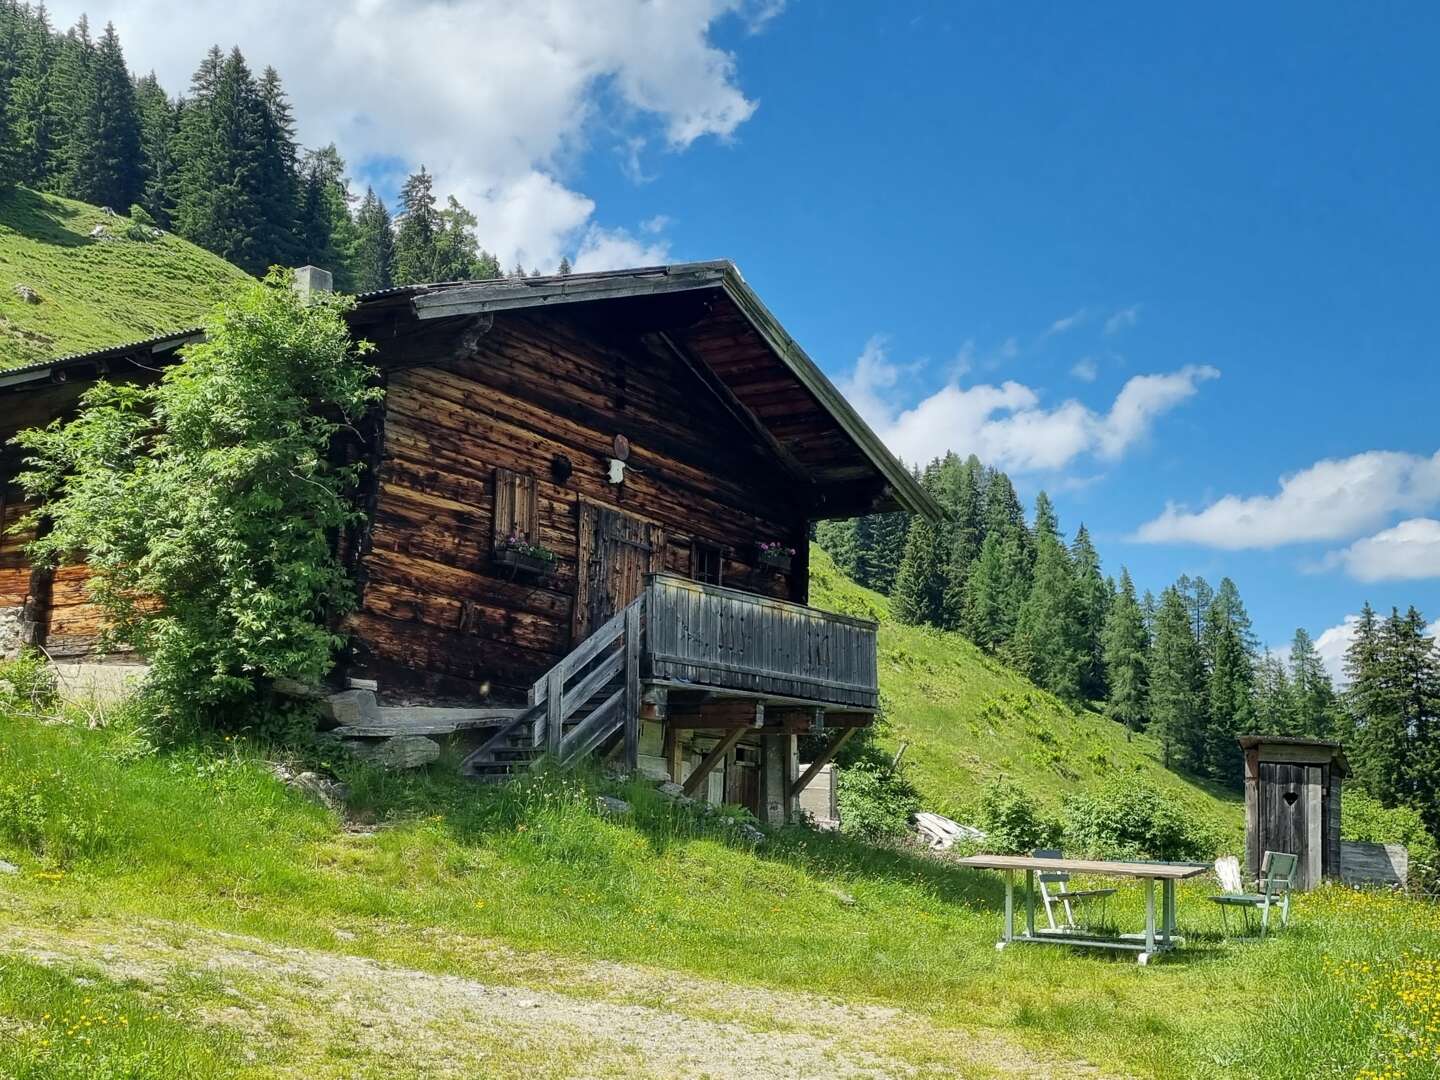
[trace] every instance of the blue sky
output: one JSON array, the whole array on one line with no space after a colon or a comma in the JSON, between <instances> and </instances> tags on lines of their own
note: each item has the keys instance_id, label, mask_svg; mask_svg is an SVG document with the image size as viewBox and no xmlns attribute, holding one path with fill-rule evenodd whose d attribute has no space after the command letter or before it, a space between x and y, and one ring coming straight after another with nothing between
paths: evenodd
<instances>
[{"instance_id":1,"label":"blue sky","mask_svg":"<svg viewBox=\"0 0 1440 1080\"><path fill-rule=\"evenodd\" d=\"M972 449L1008 469L1026 495L1050 489L1067 532L1084 520L1096 534L1108 571L1127 564L1141 586L1158 590L1180 573L1235 578L1266 644L1281 644L1304 625L1338 657L1345 619L1367 598L1379 608L1413 603L1440 619L1440 367L1436 363L1440 66L1440 7L1425 4L1111 5L698 0L656 6L639 0L415 0L405 5L336 0L297 24L277 0L238 5L201 0L179 21L164 0L62 1L51 10L62 25L87 7L94 23L115 19L132 64L178 92L210 42L239 43L256 68L272 62L286 79L306 143L338 142L357 176L386 190L422 160L480 216L481 241L505 260L551 268L563 252L581 268L728 257L897 450L912 457Z\"/></svg>"}]
</instances>

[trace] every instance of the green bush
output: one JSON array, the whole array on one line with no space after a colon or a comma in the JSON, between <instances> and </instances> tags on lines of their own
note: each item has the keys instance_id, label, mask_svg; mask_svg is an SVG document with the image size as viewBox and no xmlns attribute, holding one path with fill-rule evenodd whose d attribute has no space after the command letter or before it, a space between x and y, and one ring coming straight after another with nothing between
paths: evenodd
<instances>
[{"instance_id":1,"label":"green bush","mask_svg":"<svg viewBox=\"0 0 1440 1080\"><path fill-rule=\"evenodd\" d=\"M1402 844L1407 848L1410 859L1410 885L1433 890L1440 885L1440 851L1435 838L1428 832L1418 811L1412 807L1403 805L1388 808L1362 790L1346 785L1341 802L1342 836L1346 840L1385 844Z\"/></svg>"},{"instance_id":2,"label":"green bush","mask_svg":"<svg viewBox=\"0 0 1440 1080\"><path fill-rule=\"evenodd\" d=\"M1187 815L1186 810L1148 781L1137 775L1111 776L1095 794L1076 794L1065 800L1065 841L1068 852L1112 859L1154 859L1207 861L1214 857L1223 843L1223 835L1214 822Z\"/></svg>"},{"instance_id":3,"label":"green bush","mask_svg":"<svg viewBox=\"0 0 1440 1080\"><path fill-rule=\"evenodd\" d=\"M920 807L919 793L901 771L870 759L862 759L836 770L838 784L836 797L840 815L842 831L869 840L897 839L909 835L911 817Z\"/></svg>"},{"instance_id":4,"label":"green bush","mask_svg":"<svg viewBox=\"0 0 1440 1080\"><path fill-rule=\"evenodd\" d=\"M1004 777L989 783L980 802L980 824L988 833L985 846L989 852L1008 854L1027 854L1036 848L1052 846L1056 842L1059 832L1059 824L1043 813L1037 804L1020 786Z\"/></svg>"},{"instance_id":5,"label":"green bush","mask_svg":"<svg viewBox=\"0 0 1440 1080\"><path fill-rule=\"evenodd\" d=\"M28 650L17 659L0 663L0 711L33 716L52 712L58 704L57 684L54 671L40 652Z\"/></svg>"}]
</instances>

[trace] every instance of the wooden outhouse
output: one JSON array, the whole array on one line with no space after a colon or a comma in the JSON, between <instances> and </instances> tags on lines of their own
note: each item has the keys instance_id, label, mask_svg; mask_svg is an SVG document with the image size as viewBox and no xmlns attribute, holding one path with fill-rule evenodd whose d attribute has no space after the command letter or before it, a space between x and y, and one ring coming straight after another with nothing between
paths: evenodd
<instances>
[{"instance_id":1,"label":"wooden outhouse","mask_svg":"<svg viewBox=\"0 0 1440 1080\"><path fill-rule=\"evenodd\" d=\"M1341 783L1351 773L1340 743L1282 736L1244 735L1238 740L1244 752L1246 824L1245 842L1247 867L1252 875L1258 875L1264 851L1271 850L1299 856L1296 887L1309 890L1326 878L1341 877Z\"/></svg>"},{"instance_id":2,"label":"wooden outhouse","mask_svg":"<svg viewBox=\"0 0 1440 1080\"><path fill-rule=\"evenodd\" d=\"M378 686L380 714L364 718L370 728L468 739L466 771L478 777L502 774L546 751L565 761L587 753L613 754L702 798L744 803L771 820L793 817L799 787L797 735L832 730L834 742L871 721L878 701L875 626L808 606L807 535L813 521L892 509L938 516L937 507L755 295L732 263L712 262L590 274L407 286L361 296L347 316L353 335L374 342L384 401L341 454L365 464L364 531L336 539L355 579L359 602L342 626L350 645L336 676ZM2 448L13 431L65 415L94 378L148 379L201 332L191 331L0 373L0 524L18 519L17 453ZM21 642L44 645L57 658L90 660L100 625L85 593L83 565L49 575L26 566L20 537L0 538L0 652Z\"/></svg>"}]
</instances>

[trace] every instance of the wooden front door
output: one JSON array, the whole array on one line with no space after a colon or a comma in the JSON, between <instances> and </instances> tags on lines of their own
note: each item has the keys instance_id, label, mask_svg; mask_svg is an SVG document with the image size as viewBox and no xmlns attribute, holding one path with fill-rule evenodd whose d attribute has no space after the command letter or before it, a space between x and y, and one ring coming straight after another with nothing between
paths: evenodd
<instances>
[{"instance_id":1,"label":"wooden front door","mask_svg":"<svg viewBox=\"0 0 1440 1080\"><path fill-rule=\"evenodd\" d=\"M1260 810L1260 831L1261 851L1269 850L1301 856L1297 884L1301 888L1310 888L1306 872L1309 832L1307 804L1307 789L1311 780L1311 770L1318 774L1318 767L1287 763L1261 762L1259 768L1262 799Z\"/></svg>"},{"instance_id":2,"label":"wooden front door","mask_svg":"<svg viewBox=\"0 0 1440 1080\"><path fill-rule=\"evenodd\" d=\"M606 507L582 501L579 506L577 587L572 625L573 643L577 645L640 594L646 574L662 570L664 565L665 533L659 526Z\"/></svg>"}]
</instances>

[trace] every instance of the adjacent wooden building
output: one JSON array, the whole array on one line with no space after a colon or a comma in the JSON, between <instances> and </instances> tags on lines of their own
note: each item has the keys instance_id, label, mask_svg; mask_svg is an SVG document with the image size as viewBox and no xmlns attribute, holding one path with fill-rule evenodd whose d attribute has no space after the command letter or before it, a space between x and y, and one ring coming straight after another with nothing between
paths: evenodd
<instances>
[{"instance_id":1,"label":"adjacent wooden building","mask_svg":"<svg viewBox=\"0 0 1440 1080\"><path fill-rule=\"evenodd\" d=\"M566 759L588 752L612 753L705 797L745 803L771 819L792 815L797 788L796 735L821 728L843 733L870 722L878 700L874 625L808 608L807 534L812 521L894 508L935 516L933 503L762 304L733 265L723 261L598 274L407 287L365 295L349 316L354 334L376 343L385 403L347 453L366 461L368 528L343 543L361 598L345 625L352 646L338 674L377 683L382 705L424 716L435 732L469 728L473 774L502 773L546 750ZM83 567L35 574L23 560L23 536L0 540L0 651L28 641L70 659L91 659L99 624L85 597ZM92 378L149 378L196 334L191 332L0 374L0 437L66 413ZM13 449L0 453L0 520L12 521L25 511L10 480L18 466Z\"/></svg>"},{"instance_id":2,"label":"adjacent wooden building","mask_svg":"<svg viewBox=\"0 0 1440 1080\"><path fill-rule=\"evenodd\" d=\"M1299 856L1297 888L1311 889L1327 878L1340 878L1342 871L1341 824L1341 796L1343 781L1351 773L1340 743L1280 736L1245 735L1239 737L1245 761L1246 857L1250 875L1258 876L1264 851L1271 850Z\"/></svg>"}]
</instances>

